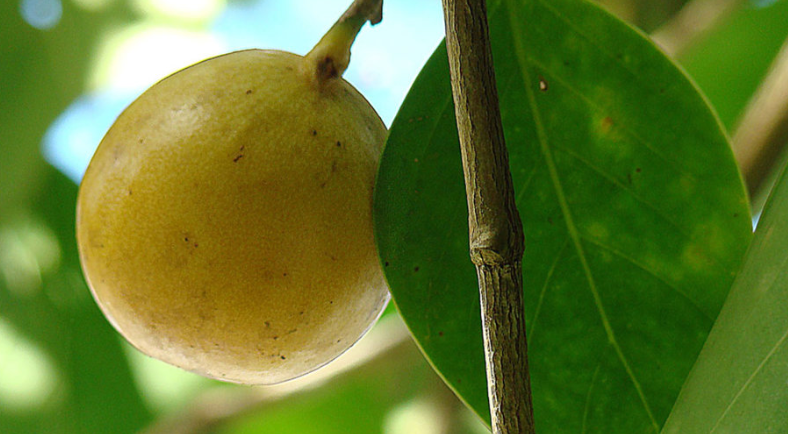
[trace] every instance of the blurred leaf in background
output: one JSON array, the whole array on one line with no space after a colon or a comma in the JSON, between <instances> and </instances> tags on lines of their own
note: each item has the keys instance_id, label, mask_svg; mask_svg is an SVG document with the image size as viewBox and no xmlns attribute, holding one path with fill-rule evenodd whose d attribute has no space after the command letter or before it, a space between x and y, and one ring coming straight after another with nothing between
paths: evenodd
<instances>
[{"instance_id":1,"label":"blurred leaf in background","mask_svg":"<svg viewBox=\"0 0 788 434\"><path fill-rule=\"evenodd\" d=\"M81 276L74 237L74 204L77 188L72 181L44 162L40 154L41 140L49 125L82 91L95 36L108 19L122 19L127 12L123 8L111 7L91 11L73 2L27 0L20 2L3 2L1 7L0 44L3 51L0 60L0 153L0 266L0 388L0 430L4 433L44 433L132 432L149 422L150 416L135 387L119 341L92 301Z\"/></svg>"},{"instance_id":2,"label":"blurred leaf in background","mask_svg":"<svg viewBox=\"0 0 788 434\"><path fill-rule=\"evenodd\" d=\"M787 156L779 150L784 148L787 140L784 133L776 131L755 133L774 119L779 119L778 109L782 92L772 84L768 91L764 89L766 82L777 83L785 80L775 68L776 56L788 39L788 0L754 2L738 1L744 5L721 18L718 24L678 53L677 60L687 70L709 99L732 138L734 150L740 162L743 175L748 183L752 202L753 213L757 218L773 183ZM774 143L765 142L769 137L775 138ZM746 118L747 110L754 111ZM775 95L766 98L770 92Z\"/></svg>"},{"instance_id":3,"label":"blurred leaf in background","mask_svg":"<svg viewBox=\"0 0 788 434\"><path fill-rule=\"evenodd\" d=\"M758 87L788 34L788 1L781 0L774 2L765 2L763 7L754 2L744 2L743 6L721 21L719 25L679 54L678 61L683 66L709 99L723 123L732 133L747 103Z\"/></svg>"}]
</instances>

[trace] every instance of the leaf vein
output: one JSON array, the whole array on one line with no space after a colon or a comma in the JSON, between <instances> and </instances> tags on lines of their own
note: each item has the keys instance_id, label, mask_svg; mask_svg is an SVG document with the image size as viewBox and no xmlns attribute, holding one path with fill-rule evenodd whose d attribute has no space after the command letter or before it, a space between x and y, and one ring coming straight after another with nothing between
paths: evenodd
<instances>
[{"instance_id":1,"label":"leaf vein","mask_svg":"<svg viewBox=\"0 0 788 434\"><path fill-rule=\"evenodd\" d=\"M685 292L678 287L666 280L653 270L649 268L644 264L632 257L610 246L589 237L581 235L582 239L587 242L618 256L639 268L662 283L685 299L699 312L712 323L716 316L703 310L702 307Z\"/></svg>"},{"instance_id":2,"label":"leaf vein","mask_svg":"<svg viewBox=\"0 0 788 434\"><path fill-rule=\"evenodd\" d=\"M584 407L582 422L581 434L586 434L587 430L587 423L591 405L591 397L593 389L596 383L601 366L600 362L596 367L589 386Z\"/></svg>"},{"instance_id":3,"label":"leaf vein","mask_svg":"<svg viewBox=\"0 0 788 434\"><path fill-rule=\"evenodd\" d=\"M753 372L739 389L731 401L717 420L715 424L709 432L709 434L713 434L719 427L722 422L739 399L754 380L760 373L769 360L772 358L777 351L788 339L788 328L785 332L775 344Z\"/></svg>"},{"instance_id":4,"label":"leaf vein","mask_svg":"<svg viewBox=\"0 0 788 434\"><path fill-rule=\"evenodd\" d=\"M637 194L634 190L628 187L620 181L577 153L570 149L559 145L553 144L553 148L560 150L572 157L617 187L626 192L639 203L650 210L657 216L666 222L671 226L689 242L692 242L693 236L686 230L681 225L659 209L656 205L651 203L646 199ZM720 260L715 256L713 252L706 248L707 246L697 246L703 248L703 252L708 259L715 265L722 274L727 274L727 268L721 264Z\"/></svg>"},{"instance_id":5,"label":"leaf vein","mask_svg":"<svg viewBox=\"0 0 788 434\"><path fill-rule=\"evenodd\" d=\"M553 276L564 250L569 246L569 239L568 236L562 247L556 255L555 259L552 263L541 289L539 297L535 309L534 316L531 322L528 326L527 335L527 342L532 342L534 331L536 328L543 303L549 284L552 280Z\"/></svg>"}]
</instances>

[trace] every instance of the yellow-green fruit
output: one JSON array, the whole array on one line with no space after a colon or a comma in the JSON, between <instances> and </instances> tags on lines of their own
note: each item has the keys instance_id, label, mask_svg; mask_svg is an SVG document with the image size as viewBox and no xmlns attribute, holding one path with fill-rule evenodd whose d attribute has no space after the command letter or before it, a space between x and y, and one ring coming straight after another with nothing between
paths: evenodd
<instances>
[{"instance_id":1,"label":"yellow-green fruit","mask_svg":"<svg viewBox=\"0 0 788 434\"><path fill-rule=\"evenodd\" d=\"M100 144L83 179L78 200L77 234L83 268L96 300L115 328L144 353L191 371L228 381L268 385L294 378L322 366L350 347L372 324L389 299L373 237L371 210L374 179L386 134L385 126L367 101L340 76L318 82L304 57L279 51L248 50L216 57L182 70L151 87L122 113Z\"/></svg>"}]
</instances>

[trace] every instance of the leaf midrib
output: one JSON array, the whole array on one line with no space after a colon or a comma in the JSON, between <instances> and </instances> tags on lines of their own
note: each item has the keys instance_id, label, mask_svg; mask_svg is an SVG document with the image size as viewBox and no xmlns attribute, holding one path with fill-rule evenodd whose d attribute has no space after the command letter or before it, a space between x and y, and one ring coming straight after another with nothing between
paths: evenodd
<instances>
[{"instance_id":1,"label":"leaf midrib","mask_svg":"<svg viewBox=\"0 0 788 434\"><path fill-rule=\"evenodd\" d=\"M543 122L539 110L529 74L527 70L527 54L520 38L513 37L515 53L526 91L528 103L530 107L541 152L545 160L550 178L555 190L559 205L564 216L568 233L577 253L602 323L608 339L623 367L631 381L642 403L655 432L659 433L659 425L655 418L641 386L632 369L617 340L601 299L595 280L582 245L580 234L574 222L548 141ZM512 0L505 1L512 30L517 29L519 34L524 34L520 28L520 21L516 5L512 5Z\"/></svg>"}]
</instances>

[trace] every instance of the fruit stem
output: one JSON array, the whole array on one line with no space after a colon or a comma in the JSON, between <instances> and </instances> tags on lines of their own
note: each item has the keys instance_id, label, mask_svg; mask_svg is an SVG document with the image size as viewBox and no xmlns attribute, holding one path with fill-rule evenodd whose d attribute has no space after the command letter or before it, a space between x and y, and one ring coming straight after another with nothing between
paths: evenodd
<instances>
[{"instance_id":1,"label":"fruit stem","mask_svg":"<svg viewBox=\"0 0 788 434\"><path fill-rule=\"evenodd\" d=\"M382 6L383 0L355 0L344 13L305 57L308 73L320 84L332 79L341 77L348 66L350 59L350 49L358 33L367 21L374 25L382 21Z\"/></svg>"}]
</instances>

